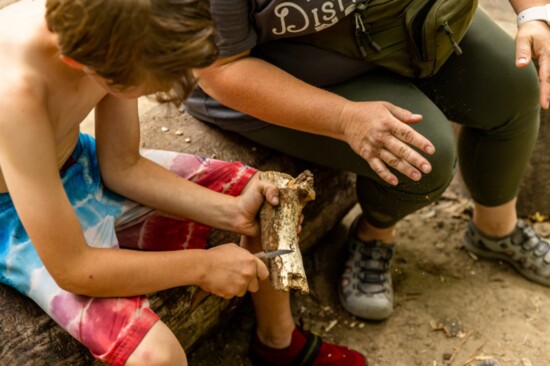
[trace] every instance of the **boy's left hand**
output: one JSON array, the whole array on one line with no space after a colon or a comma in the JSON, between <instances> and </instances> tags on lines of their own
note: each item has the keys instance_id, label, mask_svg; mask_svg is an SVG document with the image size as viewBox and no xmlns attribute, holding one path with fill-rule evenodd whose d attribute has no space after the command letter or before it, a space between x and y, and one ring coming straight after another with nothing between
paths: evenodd
<instances>
[{"instance_id":1,"label":"boy's left hand","mask_svg":"<svg viewBox=\"0 0 550 366\"><path fill-rule=\"evenodd\" d=\"M265 199L270 204L274 206L279 205L279 190L272 182L259 180L260 175L256 173L239 196L237 198L237 212L238 212L235 224L236 230L239 233L248 236L260 236L260 229L257 216L260 209Z\"/></svg>"}]
</instances>

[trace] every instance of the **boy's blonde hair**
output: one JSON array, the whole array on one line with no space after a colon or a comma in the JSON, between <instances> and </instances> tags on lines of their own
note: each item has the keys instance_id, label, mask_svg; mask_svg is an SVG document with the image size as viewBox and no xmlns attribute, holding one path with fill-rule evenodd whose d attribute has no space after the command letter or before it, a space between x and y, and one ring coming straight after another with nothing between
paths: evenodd
<instances>
[{"instance_id":1,"label":"boy's blonde hair","mask_svg":"<svg viewBox=\"0 0 550 366\"><path fill-rule=\"evenodd\" d=\"M108 80L113 87L120 89L147 84L159 90L169 91L167 95L171 101L181 102L190 94L195 82L192 73L192 68L206 67L215 60L218 52L214 41L215 27L210 15L208 0L46 0L46 19L49 29L58 35L61 53L89 67L102 77Z\"/></svg>"}]
</instances>

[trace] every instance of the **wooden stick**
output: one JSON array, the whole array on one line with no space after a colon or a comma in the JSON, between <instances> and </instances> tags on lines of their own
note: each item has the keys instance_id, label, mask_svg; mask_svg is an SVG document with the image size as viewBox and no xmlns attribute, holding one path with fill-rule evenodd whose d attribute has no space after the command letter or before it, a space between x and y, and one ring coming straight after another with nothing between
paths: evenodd
<instances>
[{"instance_id":1,"label":"wooden stick","mask_svg":"<svg viewBox=\"0 0 550 366\"><path fill-rule=\"evenodd\" d=\"M279 189L279 205L275 206L265 203L260 212L262 247L266 252L281 249L290 249L294 252L266 260L270 275L271 284L275 289L287 291L294 289L298 290L303 294L309 293L309 289L299 246L298 231L300 217L303 207L310 201L315 200L315 192L313 188L313 176L311 172L306 170L296 178L284 173L270 171L261 173L260 179L268 180L274 183Z\"/></svg>"}]
</instances>

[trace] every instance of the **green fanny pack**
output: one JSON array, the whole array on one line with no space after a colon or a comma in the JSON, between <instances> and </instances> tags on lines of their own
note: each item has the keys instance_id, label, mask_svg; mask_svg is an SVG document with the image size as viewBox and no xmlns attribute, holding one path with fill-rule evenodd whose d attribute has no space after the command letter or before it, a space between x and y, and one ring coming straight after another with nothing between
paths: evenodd
<instances>
[{"instance_id":1,"label":"green fanny pack","mask_svg":"<svg viewBox=\"0 0 550 366\"><path fill-rule=\"evenodd\" d=\"M471 22L477 7L477 0L414 0L410 1L396 0L367 0L357 5L356 11L352 15L355 28L355 41L362 58L368 61L408 77L423 78L432 76L437 72L453 52L458 55L463 54L459 45Z\"/></svg>"},{"instance_id":2,"label":"green fanny pack","mask_svg":"<svg viewBox=\"0 0 550 366\"><path fill-rule=\"evenodd\" d=\"M459 45L471 22L477 7L478 0L365 0L358 4L355 11L327 29L294 40L303 42L350 57L365 60L372 64L381 66L407 77L422 78L433 76L453 53L461 54L462 50Z\"/></svg>"}]
</instances>

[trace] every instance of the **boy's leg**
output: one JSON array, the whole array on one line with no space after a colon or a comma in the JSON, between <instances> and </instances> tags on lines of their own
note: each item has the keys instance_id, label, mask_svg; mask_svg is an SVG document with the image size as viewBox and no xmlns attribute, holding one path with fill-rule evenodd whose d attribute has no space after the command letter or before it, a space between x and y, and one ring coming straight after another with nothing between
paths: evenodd
<instances>
[{"instance_id":1,"label":"boy's leg","mask_svg":"<svg viewBox=\"0 0 550 366\"><path fill-rule=\"evenodd\" d=\"M159 321L153 325L140 343L132 353L125 364L125 366L156 365L166 365L183 366L187 365L187 358L179 342L167 325Z\"/></svg>"},{"instance_id":2,"label":"boy's leg","mask_svg":"<svg viewBox=\"0 0 550 366\"><path fill-rule=\"evenodd\" d=\"M3 247L8 249L0 254L0 280L33 299L54 320L84 345L100 360L112 365L123 365L132 354L132 362L141 360L144 356L148 356L148 366L171 357L184 360L183 351L178 342L162 340L175 339L150 308L146 297L116 298L92 298L71 294L59 288L42 264L20 221L8 194L0 195L0 222L6 230L0 231L0 239ZM68 165L61 172L65 188L79 218L88 244L95 247L110 248L119 247L114 224L132 224L132 220L155 217L151 209L142 207L107 190L102 185L98 167L95 163L94 140L82 134ZM175 154L159 154L172 162L172 170L200 183L229 194L238 194L255 171L238 164L228 164ZM184 231L188 227L194 227L188 221L178 220L186 227L180 231L186 237L168 243L170 249L177 247L184 248L194 245L204 248L206 235L203 229L196 232ZM159 234L166 226L148 225L142 244L147 248ZM148 353L150 349L155 349L154 355ZM200 161L195 166L189 161ZM188 164L195 168L187 170Z\"/></svg>"},{"instance_id":3,"label":"boy's leg","mask_svg":"<svg viewBox=\"0 0 550 366\"><path fill-rule=\"evenodd\" d=\"M2 233L2 247L7 248L0 261L0 280L18 290L33 300L54 320L70 334L90 350L95 357L110 365L123 365L129 355L158 320L158 316L150 309L146 297L116 298L91 298L70 293L59 288L42 263L13 208L4 207L0 215L0 221L3 227L11 229ZM84 226L87 241L95 246L108 247L116 247L116 239L112 222L109 218L109 213L97 210L101 203L88 202L93 208L95 215L108 218L92 228ZM171 351L166 345L158 349L159 354L167 353Z\"/></svg>"},{"instance_id":4,"label":"boy's leg","mask_svg":"<svg viewBox=\"0 0 550 366\"><path fill-rule=\"evenodd\" d=\"M315 360L328 361L325 365L364 366L365 358L356 352L343 347L326 343L301 331L295 324L291 312L289 293L274 290L268 281L262 281L258 292L252 295L257 317L258 329L253 341L250 354L258 365L285 364L306 353ZM258 179L254 169L245 166L240 163L231 163L201 158L191 155L155 150L143 150L143 155L185 178L207 187L227 194L236 195L247 189L253 179ZM144 219L137 219L138 224L121 223L125 229L117 233L121 244L130 242L129 237L140 237L139 247L162 250L165 244L154 239L157 231L161 235L167 223L174 224L174 218L169 218L159 213L145 215ZM189 232L190 226L185 224L186 219L178 219L182 228L180 235L186 240L172 240L166 238L169 249L194 247L204 248L209 228L205 233L201 230ZM252 252L261 251L261 245L259 238L243 238L242 245ZM200 240L195 240L193 236L200 236ZM307 340L317 339L316 343ZM305 352L317 349L317 352ZM144 344L149 341L146 336ZM156 342L153 336L151 342ZM256 358L266 356L268 358Z\"/></svg>"},{"instance_id":5,"label":"boy's leg","mask_svg":"<svg viewBox=\"0 0 550 366\"><path fill-rule=\"evenodd\" d=\"M254 365L258 366L297 365L352 366L363 366L367 363L365 357L357 352L346 347L328 343L323 341L317 336L305 331L296 325L292 316L289 292L275 290L268 280L260 281L260 287L258 291L252 294L257 323L249 350L249 355ZM241 245L252 252L262 251L260 237L252 238L242 237Z\"/></svg>"},{"instance_id":6,"label":"boy's leg","mask_svg":"<svg viewBox=\"0 0 550 366\"><path fill-rule=\"evenodd\" d=\"M125 210L118 218L116 222L118 240L121 247L151 250L201 249L206 247L206 240L212 229L208 226L183 218L176 217L144 207L134 202L128 201L125 205ZM183 178L215 191L235 196L240 194L257 170L238 162L226 162L218 160L205 158L193 155L160 150L144 149L142 155L172 171Z\"/></svg>"},{"instance_id":7,"label":"boy's leg","mask_svg":"<svg viewBox=\"0 0 550 366\"><path fill-rule=\"evenodd\" d=\"M146 297L116 298L92 298L69 293L59 288L42 263L20 220L8 194L2 194L0 200L0 245L3 249L0 254L0 281L15 288L35 301L52 319L89 349L94 356L111 365L123 365L129 355L151 328L158 320L158 316L151 311ZM118 247L113 223L125 200L104 190L95 157L95 143L89 136L81 135L68 164L63 167L60 173L66 192L79 218L87 243L93 247L110 248ZM165 352L166 348L162 347L159 352Z\"/></svg>"}]
</instances>

